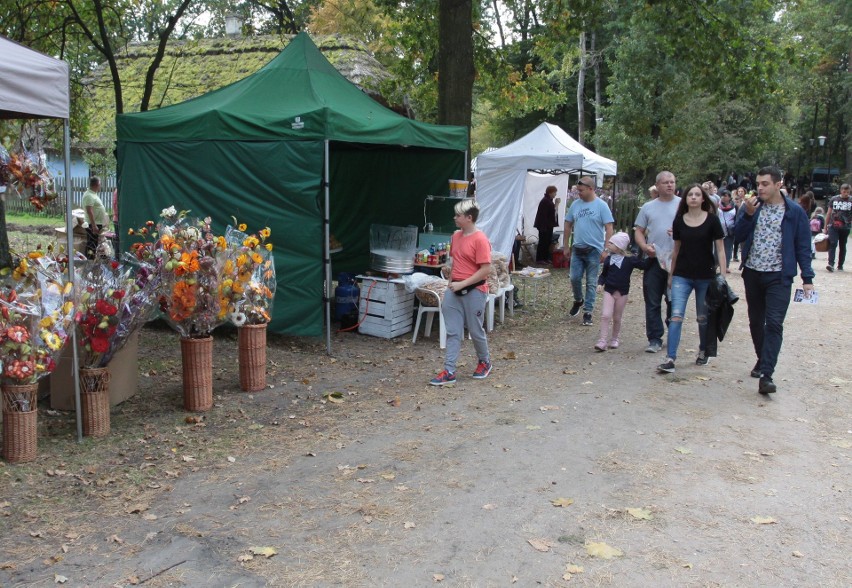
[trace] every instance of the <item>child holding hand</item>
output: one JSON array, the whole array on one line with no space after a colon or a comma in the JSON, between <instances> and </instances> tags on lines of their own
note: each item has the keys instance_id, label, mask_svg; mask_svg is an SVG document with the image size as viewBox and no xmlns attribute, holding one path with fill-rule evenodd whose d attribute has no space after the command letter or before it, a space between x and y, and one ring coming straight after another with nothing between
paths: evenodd
<instances>
[{"instance_id":1,"label":"child holding hand","mask_svg":"<svg viewBox=\"0 0 852 588\"><path fill-rule=\"evenodd\" d=\"M630 238L626 232L616 232L605 245L605 249L608 255L602 264L602 269L598 281L597 292L603 291L603 304L600 325L600 336L593 349L602 352L608 348L615 349L619 347L623 312L628 299L631 275L634 269L646 269L655 258L640 259L629 251ZM612 323L612 334L609 338L610 323Z\"/></svg>"}]
</instances>

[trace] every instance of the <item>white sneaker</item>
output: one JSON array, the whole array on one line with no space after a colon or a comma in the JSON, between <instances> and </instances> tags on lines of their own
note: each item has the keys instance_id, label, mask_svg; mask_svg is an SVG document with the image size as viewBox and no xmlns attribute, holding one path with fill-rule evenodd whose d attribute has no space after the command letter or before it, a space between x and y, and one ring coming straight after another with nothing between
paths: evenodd
<instances>
[{"instance_id":1,"label":"white sneaker","mask_svg":"<svg viewBox=\"0 0 852 588\"><path fill-rule=\"evenodd\" d=\"M644 350L648 353L655 353L659 352L662 348L662 347L661 343L654 342L649 344L647 348Z\"/></svg>"}]
</instances>

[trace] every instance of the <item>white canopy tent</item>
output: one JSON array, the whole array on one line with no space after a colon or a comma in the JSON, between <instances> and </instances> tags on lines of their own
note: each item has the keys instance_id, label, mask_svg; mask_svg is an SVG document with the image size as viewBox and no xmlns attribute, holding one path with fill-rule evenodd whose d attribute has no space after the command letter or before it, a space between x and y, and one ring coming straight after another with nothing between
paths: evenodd
<instances>
[{"instance_id":1,"label":"white canopy tent","mask_svg":"<svg viewBox=\"0 0 852 588\"><path fill-rule=\"evenodd\" d=\"M32 50L5 37L0 36L0 82L0 119L42 118L62 119L64 123L64 154L66 179L70 177L70 86L69 67L67 63ZM72 330L73 362L72 371L74 383L78 441L82 441L82 428L78 366L75 330ZM66 222L67 246L69 254L69 275L72 280L74 276L73 257L73 228L71 224L71 205L70 182L66 181Z\"/></svg>"},{"instance_id":2,"label":"white canopy tent","mask_svg":"<svg viewBox=\"0 0 852 588\"><path fill-rule=\"evenodd\" d=\"M476 158L477 199L481 208L480 228L489 236L494 250L510 256L516 231L522 226L525 234L536 234L532 224L537 206L547 184L557 185L562 202L559 209L560 219L564 214L569 173L595 175L600 187L604 176L614 176L617 172L617 162L600 155L583 146L558 126L547 123L543 123L527 135L499 149L485 153Z\"/></svg>"}]
</instances>

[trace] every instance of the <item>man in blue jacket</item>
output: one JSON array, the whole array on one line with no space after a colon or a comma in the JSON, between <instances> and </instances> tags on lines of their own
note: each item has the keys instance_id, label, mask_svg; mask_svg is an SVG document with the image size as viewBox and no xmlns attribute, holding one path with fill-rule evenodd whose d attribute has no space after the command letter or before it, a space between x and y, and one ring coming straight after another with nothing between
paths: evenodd
<instances>
[{"instance_id":1,"label":"man in blue jacket","mask_svg":"<svg viewBox=\"0 0 852 588\"><path fill-rule=\"evenodd\" d=\"M814 273L811 266L811 238L808 216L800 206L780 192L783 174L775 167L764 167L757 174L757 196L746 199L738 214L735 226L735 240L742 243L743 275L751 335L758 360L751 373L752 377L760 377L758 391L762 394L776 393L776 386L772 379L783 339L783 324L791 296L790 289L799 266L803 283L804 297L811 297Z\"/></svg>"}]
</instances>

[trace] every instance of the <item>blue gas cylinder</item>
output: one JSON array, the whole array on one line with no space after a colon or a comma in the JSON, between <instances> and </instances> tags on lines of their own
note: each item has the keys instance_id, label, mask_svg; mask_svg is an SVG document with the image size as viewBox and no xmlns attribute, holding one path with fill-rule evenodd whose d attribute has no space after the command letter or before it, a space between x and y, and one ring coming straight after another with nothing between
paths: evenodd
<instances>
[{"instance_id":1,"label":"blue gas cylinder","mask_svg":"<svg viewBox=\"0 0 852 588\"><path fill-rule=\"evenodd\" d=\"M353 274L341 272L338 277L338 285L335 290L335 319L339 321L346 315L353 312L357 313L360 291Z\"/></svg>"}]
</instances>

